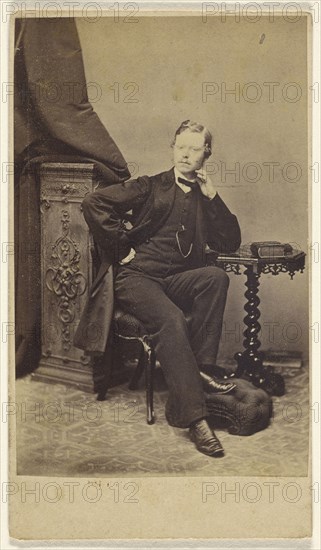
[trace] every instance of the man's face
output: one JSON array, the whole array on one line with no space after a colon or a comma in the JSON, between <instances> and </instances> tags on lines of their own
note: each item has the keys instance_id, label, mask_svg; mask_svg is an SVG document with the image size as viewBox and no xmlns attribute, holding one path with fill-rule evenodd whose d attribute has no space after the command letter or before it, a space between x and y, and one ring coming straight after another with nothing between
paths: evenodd
<instances>
[{"instance_id":1,"label":"man's face","mask_svg":"<svg viewBox=\"0 0 321 550\"><path fill-rule=\"evenodd\" d=\"M174 150L174 164L178 171L186 177L191 179L196 176L196 170L200 169L204 163L205 145L204 133L191 132L190 130L187 130L176 136L176 140L173 148Z\"/></svg>"}]
</instances>

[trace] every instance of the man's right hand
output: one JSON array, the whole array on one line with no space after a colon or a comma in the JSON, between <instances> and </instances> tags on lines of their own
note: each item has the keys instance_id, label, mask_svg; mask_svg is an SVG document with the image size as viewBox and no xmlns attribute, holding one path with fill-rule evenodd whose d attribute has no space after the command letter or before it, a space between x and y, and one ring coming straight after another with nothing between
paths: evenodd
<instances>
[{"instance_id":1,"label":"man's right hand","mask_svg":"<svg viewBox=\"0 0 321 550\"><path fill-rule=\"evenodd\" d=\"M125 265L129 263L133 260L136 255L136 251L132 248L131 247L129 254L124 258L120 261L119 262L120 265Z\"/></svg>"}]
</instances>

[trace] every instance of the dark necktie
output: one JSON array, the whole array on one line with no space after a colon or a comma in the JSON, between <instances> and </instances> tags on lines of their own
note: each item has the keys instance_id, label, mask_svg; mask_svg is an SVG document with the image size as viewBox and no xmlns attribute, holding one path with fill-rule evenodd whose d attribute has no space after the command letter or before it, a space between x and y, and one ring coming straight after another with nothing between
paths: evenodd
<instances>
[{"instance_id":1,"label":"dark necktie","mask_svg":"<svg viewBox=\"0 0 321 550\"><path fill-rule=\"evenodd\" d=\"M178 182L187 186L192 189L196 189L197 187L197 183L196 181L194 182L189 181L182 178L178 177Z\"/></svg>"}]
</instances>

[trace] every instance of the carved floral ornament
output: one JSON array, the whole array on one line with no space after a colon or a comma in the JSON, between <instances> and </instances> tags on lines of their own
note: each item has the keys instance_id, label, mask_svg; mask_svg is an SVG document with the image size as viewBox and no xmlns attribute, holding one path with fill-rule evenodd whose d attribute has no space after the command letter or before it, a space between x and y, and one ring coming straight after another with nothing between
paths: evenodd
<instances>
[{"instance_id":1,"label":"carved floral ornament","mask_svg":"<svg viewBox=\"0 0 321 550\"><path fill-rule=\"evenodd\" d=\"M62 236L58 238L52 246L52 253L50 259L51 263L46 271L45 278L47 289L58 297L58 310L57 314L60 321L63 325L62 335L63 343L63 348L66 350L70 349L71 344L70 325L73 321L75 316L75 300L85 292L87 287L87 282L85 277L80 270L79 263L81 257L77 243L69 236L70 224L70 215L67 210L63 210L61 219L62 229Z\"/></svg>"}]
</instances>

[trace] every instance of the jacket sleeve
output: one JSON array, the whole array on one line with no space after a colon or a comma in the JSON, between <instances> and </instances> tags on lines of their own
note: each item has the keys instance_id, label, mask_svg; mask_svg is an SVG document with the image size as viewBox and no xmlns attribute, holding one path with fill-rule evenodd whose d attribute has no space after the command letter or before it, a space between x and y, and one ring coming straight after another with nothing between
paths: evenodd
<instances>
[{"instance_id":1,"label":"jacket sleeve","mask_svg":"<svg viewBox=\"0 0 321 550\"><path fill-rule=\"evenodd\" d=\"M111 263L116 263L129 254L130 246L125 227L123 224L123 218L126 212L144 203L150 191L150 182L148 177L145 176L140 178L94 191L86 196L82 204L84 216L95 240L102 249L107 252L109 258Z\"/></svg>"},{"instance_id":2,"label":"jacket sleeve","mask_svg":"<svg viewBox=\"0 0 321 550\"><path fill-rule=\"evenodd\" d=\"M218 253L235 252L239 247L241 243L241 233L238 221L235 215L233 215L217 193L214 198L210 200L206 197L203 197L207 228L207 243L210 248Z\"/></svg>"}]
</instances>

